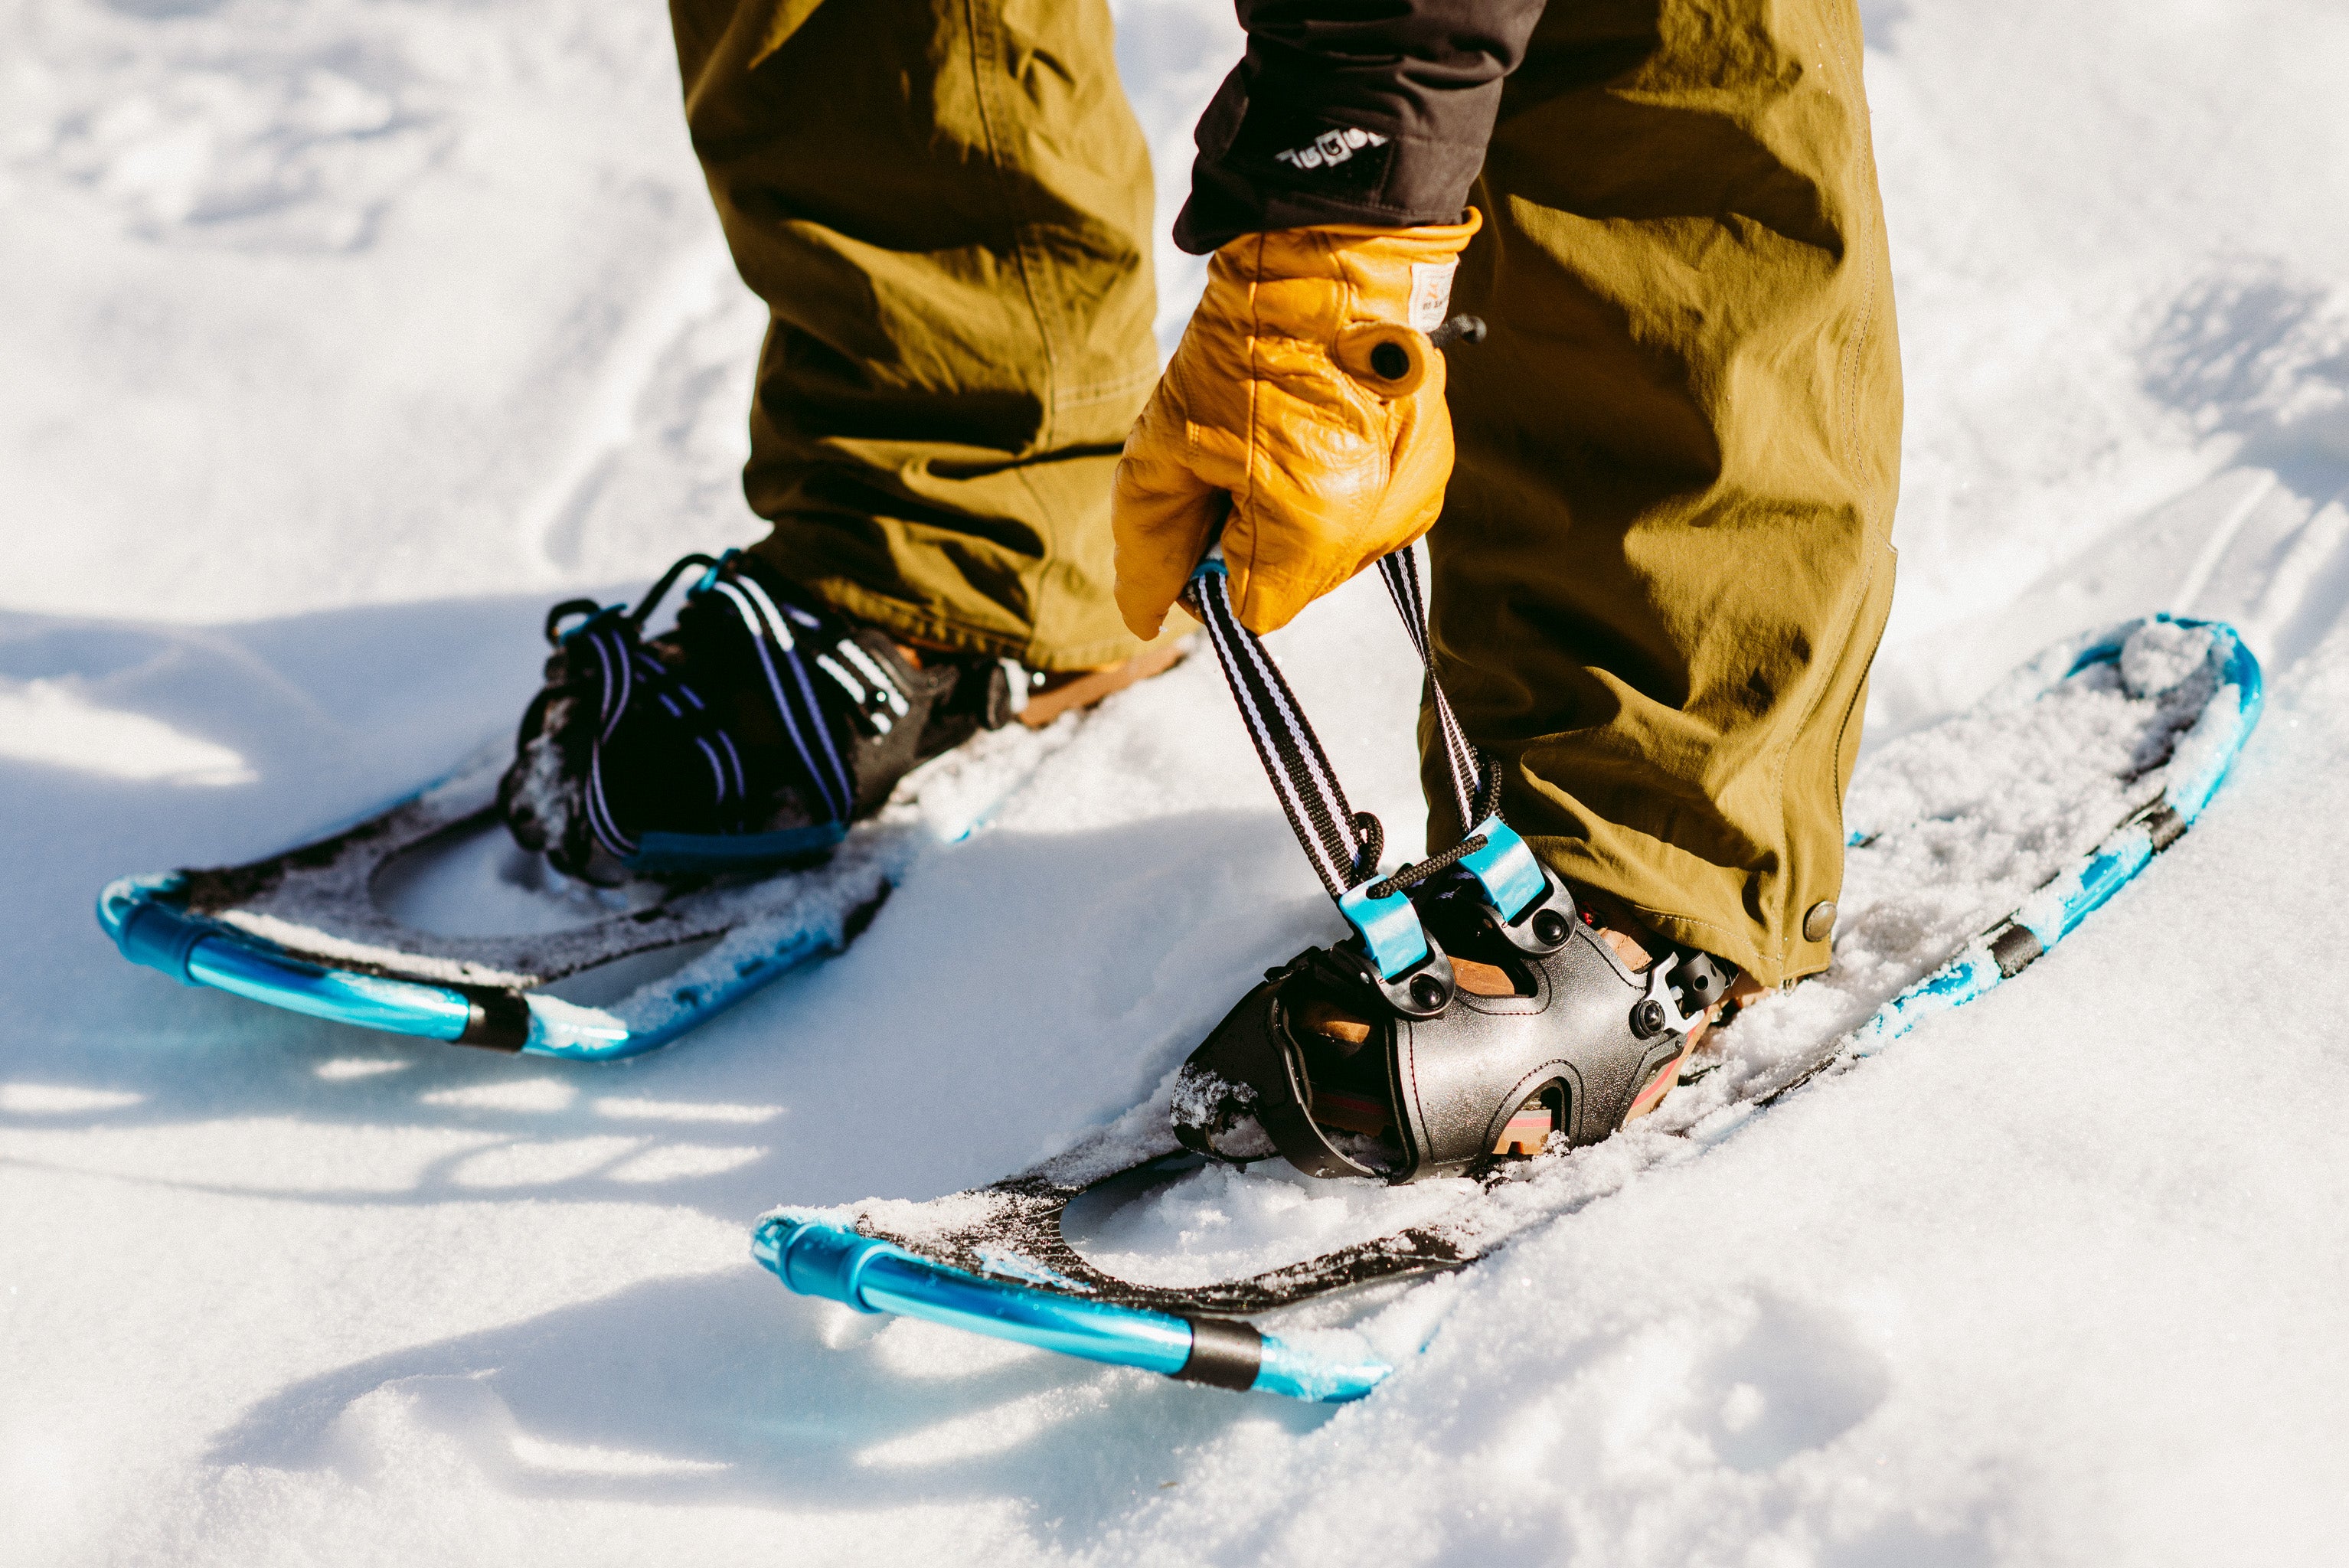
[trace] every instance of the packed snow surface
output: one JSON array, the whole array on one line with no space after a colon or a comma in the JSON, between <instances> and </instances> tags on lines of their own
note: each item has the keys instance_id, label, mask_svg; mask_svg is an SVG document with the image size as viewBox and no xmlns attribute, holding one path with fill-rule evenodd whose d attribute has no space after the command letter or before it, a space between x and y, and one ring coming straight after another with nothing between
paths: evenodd
<instances>
[{"instance_id":1,"label":"packed snow surface","mask_svg":"<svg viewBox=\"0 0 2349 1568\"><path fill-rule=\"evenodd\" d=\"M1630 1138L1575 1162L1596 1192L1469 1274L1402 1292L1375 1319L1405 1364L1369 1402L1336 1411L1190 1388L792 1297L746 1258L749 1222L769 1204L932 1198L1031 1162L1143 1102L1243 984L1332 925L1209 664L1196 659L1075 728L980 834L926 859L845 958L784 982L669 1053L597 1071L311 1025L123 965L88 918L97 888L121 872L249 859L411 789L513 721L536 678L549 601L634 592L678 553L756 536L734 490L760 310L733 280L682 131L659 9L532 0L16 0L0 63L0 449L10 520L0 538L0 1562L98 1563L1305 1562L1859 1564L2327 1563L2348 1532L2349 1066L2328 989L2349 936L2337 890L2349 872L2349 17L2334 1L1867 0L1869 72L1909 372L1899 598L1871 693L1874 756L1971 703L2046 643L2158 608L2233 620L2270 666L2270 714L2226 790L2180 846L2023 980L1682 1159L1647 1161ZM1275 641L1353 794L1414 851L1413 663L1376 585L1356 583ZM1237 46L1217 0L1125 0L1121 55L1173 211L1192 118ZM1177 330L1200 270L1164 249L1163 332ZM1342 1199L1285 1184L1297 1225L1350 1223Z\"/></svg>"}]
</instances>

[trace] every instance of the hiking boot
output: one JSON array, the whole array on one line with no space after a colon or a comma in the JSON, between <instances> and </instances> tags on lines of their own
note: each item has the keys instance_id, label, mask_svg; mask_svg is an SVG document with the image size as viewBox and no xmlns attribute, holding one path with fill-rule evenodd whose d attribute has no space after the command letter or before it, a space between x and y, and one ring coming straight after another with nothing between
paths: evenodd
<instances>
[{"instance_id":1,"label":"hiking boot","mask_svg":"<svg viewBox=\"0 0 2349 1568\"><path fill-rule=\"evenodd\" d=\"M812 601L752 557L731 551L719 558L690 554L670 568L635 610L571 600L549 613L547 679L521 722L515 759L500 783L499 804L513 837L566 874L608 886L634 875L674 877L812 863L828 855L855 820L878 810L907 772L982 732L1018 721L1037 728L1169 666L1180 656L1171 638L1109 668L1046 676L1004 659L918 649ZM671 631L646 640L643 624L671 586L698 567Z\"/></svg>"}]
</instances>

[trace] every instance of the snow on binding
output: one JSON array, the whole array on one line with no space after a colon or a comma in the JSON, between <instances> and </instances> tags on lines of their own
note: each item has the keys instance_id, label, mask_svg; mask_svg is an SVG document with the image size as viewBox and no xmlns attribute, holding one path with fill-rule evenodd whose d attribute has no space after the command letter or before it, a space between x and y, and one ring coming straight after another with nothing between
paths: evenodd
<instances>
[{"instance_id":1,"label":"snow on binding","mask_svg":"<svg viewBox=\"0 0 2349 1568\"><path fill-rule=\"evenodd\" d=\"M1029 1172L926 1202L874 1201L833 1209L774 1210L757 1227L752 1254L794 1291L1213 1386L1333 1402L1362 1397L1392 1372L1396 1352L1355 1329L1318 1321L1275 1336L1246 1320L1272 1311L1313 1320L1312 1304L1345 1292L1457 1269L1492 1253L1512 1235L1578 1209L1653 1165L1694 1155L1805 1084L1847 1068L1930 1017L1985 995L2051 950L2195 823L2256 724L2261 699L2259 664L2230 626L2158 616L2072 640L2037 657L1965 714L1883 745L1863 761L1846 806L1850 844L1832 969L1752 1004L1706 1039L1661 1111L1597 1146L1578 1148L1563 1116L1539 1155L1488 1156L1430 1181L1314 1180L1277 1158L1268 1135L1242 1155L1186 1147L1223 1088L1187 1068L1111 1127ZM1380 943L1396 943L1392 913L1362 907L1434 886L1392 887L1410 868L1340 895L1354 956L1412 1007L1410 965L1381 963ZM1286 740L1259 721L1288 695L1233 681L1278 786ZM1301 836L1345 819L1341 796L1317 810L1280 789ZM1417 573L1390 565L1390 583L1410 624ZM1347 852L1371 847L1330 831L1324 882ZM1385 1175L1418 1175L1406 1150L1387 1148ZM1309 730L1298 775L1313 772Z\"/></svg>"}]
</instances>

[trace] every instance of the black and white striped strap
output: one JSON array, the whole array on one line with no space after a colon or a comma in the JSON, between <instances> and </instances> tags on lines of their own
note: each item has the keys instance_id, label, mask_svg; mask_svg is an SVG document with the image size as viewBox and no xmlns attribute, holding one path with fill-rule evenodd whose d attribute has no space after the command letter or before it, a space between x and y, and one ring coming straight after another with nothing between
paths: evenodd
<instances>
[{"instance_id":1,"label":"black and white striped strap","mask_svg":"<svg viewBox=\"0 0 2349 1568\"><path fill-rule=\"evenodd\" d=\"M817 698L807 652L791 629L790 619L763 589L747 575L719 576L710 587L731 602L750 633L769 694L804 773L814 781L833 820L845 823L852 814L855 797L852 775Z\"/></svg>"},{"instance_id":2,"label":"black and white striped strap","mask_svg":"<svg viewBox=\"0 0 2349 1568\"><path fill-rule=\"evenodd\" d=\"M1254 633L1240 623L1231 606L1228 577L1220 558L1210 558L1192 579L1192 589L1219 662L1257 750L1299 842L1331 898L1339 899L1374 875L1383 846L1383 830L1374 816L1352 810L1328 758L1288 686Z\"/></svg>"},{"instance_id":3,"label":"black and white striped strap","mask_svg":"<svg viewBox=\"0 0 2349 1568\"><path fill-rule=\"evenodd\" d=\"M1547 898L1553 882L1521 839L1500 817L1499 770L1486 763L1464 736L1433 666L1432 646L1415 560L1407 546L1381 560L1380 569L1423 665L1462 837L1448 850L1381 878L1376 875L1384 834L1375 816L1353 810L1303 710L1257 637L1239 622L1231 605L1228 574L1218 551L1212 551L1192 577L1191 591L1255 746L1299 840L1321 881L1391 979L1428 950L1426 935L1410 912L1410 891L1457 867L1474 878L1505 923L1513 923Z\"/></svg>"},{"instance_id":4,"label":"black and white striped strap","mask_svg":"<svg viewBox=\"0 0 2349 1568\"><path fill-rule=\"evenodd\" d=\"M603 753L630 703L641 695L678 720L707 715L706 704L688 684L676 678L636 640L634 624L617 617L592 623L577 634L595 656L599 675L598 725L590 750L585 800L591 831L608 851L625 858L636 852L639 841L620 824L610 806L604 779ZM747 792L747 773L734 739L722 727L705 717L689 733L709 772L713 802L721 811L743 799Z\"/></svg>"},{"instance_id":5,"label":"black and white striped strap","mask_svg":"<svg viewBox=\"0 0 2349 1568\"><path fill-rule=\"evenodd\" d=\"M1478 801L1485 795L1485 781L1476 751L1467 740L1434 671L1430 631L1414 546L1407 545L1381 559L1378 568L1423 665L1461 831L1471 831L1485 813L1477 811Z\"/></svg>"},{"instance_id":6,"label":"black and white striped strap","mask_svg":"<svg viewBox=\"0 0 2349 1568\"><path fill-rule=\"evenodd\" d=\"M1231 606L1228 575L1218 554L1211 554L1194 576L1193 588L1216 652L1261 759L1309 859L1333 899L1371 880L1383 847L1383 830L1374 815L1354 812L1301 707L1257 637L1239 622ZM1423 597L1414 552L1409 545L1381 559L1378 567L1423 665L1455 810L1464 833L1474 830L1495 812L1486 769L1463 730L1434 672Z\"/></svg>"},{"instance_id":7,"label":"black and white striped strap","mask_svg":"<svg viewBox=\"0 0 2349 1568\"><path fill-rule=\"evenodd\" d=\"M673 566L636 611L598 613L564 639L592 652L599 679L597 730L590 751L585 802L591 830L607 851L625 859L636 853L640 844L612 812L604 781L603 754L633 702L652 701L675 719L694 718L692 738L710 771L713 800L720 811L747 803L748 778L739 746L696 691L642 647L642 624L684 569L696 564L709 569L692 594L717 593L741 620L781 730L832 820L845 825L854 810L855 789L851 765L818 697L818 675L840 688L854 722L874 734L885 734L911 711L907 695L868 654L845 634L827 640L825 623L799 606L777 600L749 573L730 567L727 559L690 556ZM591 601L558 606L549 626L568 611L595 608Z\"/></svg>"}]
</instances>

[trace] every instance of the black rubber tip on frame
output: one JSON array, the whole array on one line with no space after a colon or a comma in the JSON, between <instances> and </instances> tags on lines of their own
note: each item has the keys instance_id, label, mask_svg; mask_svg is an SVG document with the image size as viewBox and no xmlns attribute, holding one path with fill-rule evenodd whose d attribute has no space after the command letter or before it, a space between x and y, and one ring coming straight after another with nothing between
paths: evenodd
<instances>
[{"instance_id":1,"label":"black rubber tip on frame","mask_svg":"<svg viewBox=\"0 0 2349 1568\"><path fill-rule=\"evenodd\" d=\"M1990 944L1990 954L1999 968L2002 978L2012 978L2042 955L2044 950L2038 939L2029 929L2019 924L2012 924L1993 937Z\"/></svg>"},{"instance_id":2,"label":"black rubber tip on frame","mask_svg":"<svg viewBox=\"0 0 2349 1568\"><path fill-rule=\"evenodd\" d=\"M1234 1391L1247 1391L1252 1387L1261 1363L1263 1335L1248 1323L1226 1319L1198 1317L1187 1318L1194 1333L1190 1353L1183 1367L1170 1375L1174 1380L1195 1383Z\"/></svg>"},{"instance_id":3,"label":"black rubber tip on frame","mask_svg":"<svg viewBox=\"0 0 2349 1568\"><path fill-rule=\"evenodd\" d=\"M483 987L468 989L464 994L471 1006L468 1022L455 1043L506 1052L520 1052L528 1041L531 1016L526 1000L520 994Z\"/></svg>"}]
</instances>

